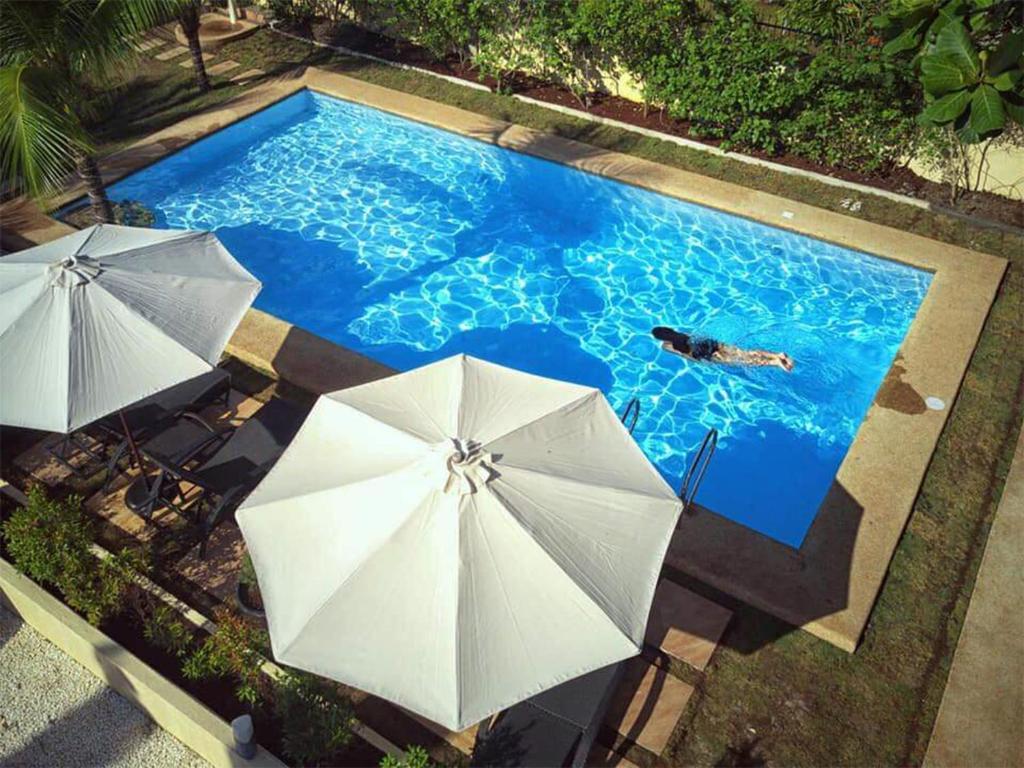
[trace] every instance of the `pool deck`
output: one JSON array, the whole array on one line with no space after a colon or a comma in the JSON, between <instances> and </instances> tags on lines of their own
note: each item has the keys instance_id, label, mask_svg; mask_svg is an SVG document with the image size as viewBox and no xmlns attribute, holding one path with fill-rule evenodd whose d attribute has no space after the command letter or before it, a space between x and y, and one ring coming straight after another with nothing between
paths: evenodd
<instances>
[{"instance_id":1,"label":"pool deck","mask_svg":"<svg viewBox=\"0 0 1024 768\"><path fill-rule=\"evenodd\" d=\"M305 71L253 87L235 99L185 119L100 162L109 183L305 88L371 106L420 122L730 213L934 272L934 279L895 361L874 401L801 548L794 550L703 509L683 518L666 559L671 566L852 652L859 641L1006 268L1005 260L790 200L498 120L312 67ZM312 391L324 392L387 375L391 369L254 309L246 316L229 346L229 352ZM5 240L23 245L47 241L72 231L23 200L0 206ZM83 195L79 184L52 202L53 210ZM947 407L932 411L924 405L928 397L939 397Z\"/></svg>"}]
</instances>

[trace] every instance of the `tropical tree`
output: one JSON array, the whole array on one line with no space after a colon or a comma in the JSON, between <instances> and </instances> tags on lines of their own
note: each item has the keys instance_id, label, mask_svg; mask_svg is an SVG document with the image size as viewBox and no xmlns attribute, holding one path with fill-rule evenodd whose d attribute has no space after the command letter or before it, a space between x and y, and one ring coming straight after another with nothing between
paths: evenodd
<instances>
[{"instance_id":1,"label":"tropical tree","mask_svg":"<svg viewBox=\"0 0 1024 768\"><path fill-rule=\"evenodd\" d=\"M924 93L925 104L920 121L927 125L951 127L964 144L977 144L999 136L1010 122L1024 125L1024 2L1020 0L892 0L889 10L876 20L887 40L884 50L893 55L910 54Z\"/></svg>"},{"instance_id":2,"label":"tropical tree","mask_svg":"<svg viewBox=\"0 0 1024 768\"><path fill-rule=\"evenodd\" d=\"M199 36L201 9L200 0L181 0L178 19L188 43L198 88L201 93L207 93L211 87L205 67Z\"/></svg>"},{"instance_id":3,"label":"tropical tree","mask_svg":"<svg viewBox=\"0 0 1024 768\"><path fill-rule=\"evenodd\" d=\"M132 50L132 43L145 30L171 17L178 7L167 0L24 0L4 3L0 16L0 176L9 186L40 198L61 189L72 172L77 170L85 186L96 221L109 222L114 219L84 123L89 116L86 84L102 83L112 77Z\"/></svg>"}]
</instances>

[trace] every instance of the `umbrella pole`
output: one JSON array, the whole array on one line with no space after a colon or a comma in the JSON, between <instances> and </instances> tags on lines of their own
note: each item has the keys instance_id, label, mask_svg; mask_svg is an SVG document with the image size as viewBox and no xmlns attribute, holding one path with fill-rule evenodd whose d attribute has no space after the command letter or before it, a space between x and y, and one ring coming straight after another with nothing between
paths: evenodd
<instances>
[{"instance_id":1,"label":"umbrella pole","mask_svg":"<svg viewBox=\"0 0 1024 768\"><path fill-rule=\"evenodd\" d=\"M122 427L130 448L131 454L135 464L138 468L147 492L150 490L140 453L131 431L128 426L123 410L118 411Z\"/></svg>"}]
</instances>

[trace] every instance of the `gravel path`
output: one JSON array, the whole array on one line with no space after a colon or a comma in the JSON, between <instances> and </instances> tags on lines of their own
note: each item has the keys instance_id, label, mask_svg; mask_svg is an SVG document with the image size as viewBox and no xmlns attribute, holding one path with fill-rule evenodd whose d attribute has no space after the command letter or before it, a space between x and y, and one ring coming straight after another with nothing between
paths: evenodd
<instances>
[{"instance_id":1,"label":"gravel path","mask_svg":"<svg viewBox=\"0 0 1024 768\"><path fill-rule=\"evenodd\" d=\"M0 609L0 766L44 766L51 768L90 766L146 766L204 768L209 764L156 725L144 714L11 613Z\"/></svg>"}]
</instances>

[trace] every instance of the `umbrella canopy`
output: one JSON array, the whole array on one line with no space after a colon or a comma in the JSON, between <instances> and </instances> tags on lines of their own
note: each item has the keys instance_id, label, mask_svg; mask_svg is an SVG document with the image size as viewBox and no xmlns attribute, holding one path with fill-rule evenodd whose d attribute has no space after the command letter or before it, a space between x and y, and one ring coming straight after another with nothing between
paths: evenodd
<instances>
[{"instance_id":1,"label":"umbrella canopy","mask_svg":"<svg viewBox=\"0 0 1024 768\"><path fill-rule=\"evenodd\" d=\"M60 239L0 258L0 423L66 433L168 387L210 370L259 290L261 284L235 260L212 233L96 225Z\"/></svg>"},{"instance_id":2,"label":"umbrella canopy","mask_svg":"<svg viewBox=\"0 0 1024 768\"><path fill-rule=\"evenodd\" d=\"M664 554L680 513L680 501L639 449L598 390L534 376L461 355L413 371L320 397L291 446L237 513L259 580L275 657L281 662L334 678L385 698L457 731L561 682L639 653Z\"/></svg>"}]
</instances>

